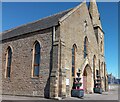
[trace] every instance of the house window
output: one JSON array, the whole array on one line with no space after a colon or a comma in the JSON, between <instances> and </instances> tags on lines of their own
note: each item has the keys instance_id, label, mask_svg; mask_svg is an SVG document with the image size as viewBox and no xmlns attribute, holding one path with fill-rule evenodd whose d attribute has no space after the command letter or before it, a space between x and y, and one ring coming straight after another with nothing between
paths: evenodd
<instances>
[{"instance_id":1,"label":"house window","mask_svg":"<svg viewBox=\"0 0 120 102\"><path fill-rule=\"evenodd\" d=\"M84 42L84 57L85 59L88 54L88 39L89 38L85 37Z\"/></svg>"},{"instance_id":2,"label":"house window","mask_svg":"<svg viewBox=\"0 0 120 102\"><path fill-rule=\"evenodd\" d=\"M6 58L7 56L6 61L7 68L6 73L6 77L10 78L11 71L11 67L12 57L12 51L11 47L8 47L7 51L7 55Z\"/></svg>"},{"instance_id":3,"label":"house window","mask_svg":"<svg viewBox=\"0 0 120 102\"><path fill-rule=\"evenodd\" d=\"M40 63L40 48L41 50L39 42L36 41L34 45L34 50L33 51L34 55L34 59L33 63L34 61L33 68L33 77L39 77L39 73Z\"/></svg>"},{"instance_id":4,"label":"house window","mask_svg":"<svg viewBox=\"0 0 120 102\"><path fill-rule=\"evenodd\" d=\"M72 76L75 76L75 62L76 54L76 50L77 48L75 44L74 43L72 50Z\"/></svg>"}]
</instances>

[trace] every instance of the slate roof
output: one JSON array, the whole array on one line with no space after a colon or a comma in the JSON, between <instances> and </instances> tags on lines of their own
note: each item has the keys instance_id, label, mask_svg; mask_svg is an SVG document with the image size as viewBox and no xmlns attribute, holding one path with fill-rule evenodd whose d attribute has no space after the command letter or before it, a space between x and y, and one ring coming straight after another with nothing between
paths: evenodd
<instances>
[{"instance_id":1,"label":"slate roof","mask_svg":"<svg viewBox=\"0 0 120 102\"><path fill-rule=\"evenodd\" d=\"M49 28L53 26L59 25L58 24L59 19L65 15L70 11L73 9L69 9L69 10L64 11L53 15L42 19L38 20L34 22L29 23L15 28L8 30L2 33L2 40L17 36L28 33L44 29Z\"/></svg>"}]
</instances>

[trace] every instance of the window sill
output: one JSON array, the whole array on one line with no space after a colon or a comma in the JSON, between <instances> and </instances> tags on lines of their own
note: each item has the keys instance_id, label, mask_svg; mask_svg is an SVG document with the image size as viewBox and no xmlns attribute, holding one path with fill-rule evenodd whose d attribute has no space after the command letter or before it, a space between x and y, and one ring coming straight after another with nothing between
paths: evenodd
<instances>
[{"instance_id":1,"label":"window sill","mask_svg":"<svg viewBox=\"0 0 120 102\"><path fill-rule=\"evenodd\" d=\"M5 79L8 81L11 81L11 78L6 77Z\"/></svg>"},{"instance_id":2,"label":"window sill","mask_svg":"<svg viewBox=\"0 0 120 102\"><path fill-rule=\"evenodd\" d=\"M39 79L39 77L31 77L31 79Z\"/></svg>"}]
</instances>

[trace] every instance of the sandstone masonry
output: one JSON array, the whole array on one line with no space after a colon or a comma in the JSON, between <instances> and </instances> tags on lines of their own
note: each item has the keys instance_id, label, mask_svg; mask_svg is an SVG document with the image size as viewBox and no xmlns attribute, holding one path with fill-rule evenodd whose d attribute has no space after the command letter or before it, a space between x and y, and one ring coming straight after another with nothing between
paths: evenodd
<instances>
[{"instance_id":1,"label":"sandstone masonry","mask_svg":"<svg viewBox=\"0 0 120 102\"><path fill-rule=\"evenodd\" d=\"M97 70L100 74L102 81L101 85L104 92L108 90L107 79L107 75L105 59L104 52L104 32L100 21L100 17L97 6L95 0L90 1L90 5L89 10L85 2L83 2L75 8L67 10L49 17L45 18L29 24L18 27L14 29L3 32L2 47L2 90L3 94L15 95L34 96L46 97L51 98L66 97L71 96L71 93L73 78L77 76L72 76L72 49L74 44L77 50L75 56L75 72L77 72L80 68L82 73L81 76L83 84L82 88L86 90L87 93L93 93L94 84L94 80L96 80ZM40 43L41 50L40 54L41 62L40 60L39 77L37 78L33 78L32 75L33 51L33 47L36 40ZM6 76L7 50L8 47L11 47L12 51L12 58L10 74L10 78L7 78ZM85 49L84 43L86 36L88 40L87 51L88 49L87 56L88 57L84 57ZM87 81L84 81L84 77L85 77ZM88 84L85 88L84 84ZM83 73L87 73L86 75Z\"/></svg>"}]
</instances>

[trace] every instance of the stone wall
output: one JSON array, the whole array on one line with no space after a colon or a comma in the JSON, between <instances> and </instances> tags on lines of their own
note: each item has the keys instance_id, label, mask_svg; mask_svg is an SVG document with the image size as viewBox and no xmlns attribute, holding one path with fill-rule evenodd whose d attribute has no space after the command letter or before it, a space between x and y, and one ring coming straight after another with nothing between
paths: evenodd
<instances>
[{"instance_id":1,"label":"stone wall","mask_svg":"<svg viewBox=\"0 0 120 102\"><path fill-rule=\"evenodd\" d=\"M54 36L54 42L53 39L52 28L34 32L29 34L25 34L20 36L8 39L3 41L2 48L2 54L3 58L2 59L3 64L2 62L3 90L3 94L20 95L26 95L47 97L49 96L52 98L59 97L63 97L70 96L73 83L72 70L72 48L75 43L77 47L76 56L76 71L77 73L79 67L82 70L81 77L83 77L83 73L86 66L89 65L89 72L91 72L91 77L89 83L91 82L91 84L89 90L93 92L94 83L93 74L97 75L95 70L95 73L93 73L93 62L94 54L96 57L95 69L97 70L101 69L101 74L104 78L104 68L101 64L105 62L104 58L99 51L100 50L99 39L97 42L97 40L91 20L88 9L85 2L80 5L80 6L75 8L76 10L71 11L71 14L65 18L61 23L60 21L60 27L56 27L56 32ZM39 78L32 78L31 74L32 68L33 49L33 45L36 40L40 42L41 46L41 57L40 70L40 74ZM13 54L12 59L11 74L11 79L5 78L6 58L6 51L9 45L10 46L12 47ZM84 42L86 35L88 39L88 55L85 59L84 57ZM104 42L104 38L103 36L103 40ZM99 64L99 60L100 60L100 64Z\"/></svg>"},{"instance_id":2,"label":"stone wall","mask_svg":"<svg viewBox=\"0 0 120 102\"><path fill-rule=\"evenodd\" d=\"M65 44L65 49L63 53L64 53L64 58L65 64L64 68L66 69L66 79L69 79L70 83L69 88L69 90L71 90L72 86L72 78L71 74L72 66L72 47L75 43L77 47L76 62L76 70L77 72L79 67L82 71L81 78L85 67L86 66L82 66L86 63L86 60L88 60L88 63L91 68L92 74L91 76L93 77L93 61L94 54L96 57L96 64L95 62L96 69L100 70L99 69L99 46L97 42L96 38L92 24L88 10L88 9L85 3L81 3L83 4L69 16L62 22L61 21L60 32L61 39ZM89 44L88 45L88 55L87 59L84 59L84 38L87 36ZM91 90L93 89L94 85L93 78L92 79L91 81L92 85ZM87 23L87 27L84 26L85 20ZM67 91L68 93L67 92L68 97L70 95L70 91L69 92ZM68 90L68 86L67 85L67 90ZM61 68L63 68L62 65ZM67 74L68 73L70 74Z\"/></svg>"},{"instance_id":3,"label":"stone wall","mask_svg":"<svg viewBox=\"0 0 120 102\"><path fill-rule=\"evenodd\" d=\"M49 96L50 80L50 71L52 66L51 62L52 56L52 28L44 30L35 32L17 37L5 40L2 44L2 80L3 84L2 86L3 90L3 94L20 95L25 95L46 97ZM32 78L31 72L32 70L33 49L33 45L36 40L40 42L41 48L41 60L40 67L39 78ZM10 46L11 46L13 52L12 56L11 75L10 79L6 78L5 79L6 57L6 51L9 45Z\"/></svg>"}]
</instances>

